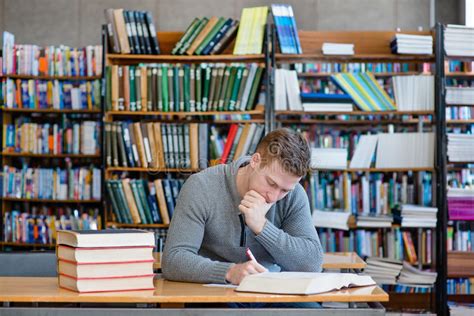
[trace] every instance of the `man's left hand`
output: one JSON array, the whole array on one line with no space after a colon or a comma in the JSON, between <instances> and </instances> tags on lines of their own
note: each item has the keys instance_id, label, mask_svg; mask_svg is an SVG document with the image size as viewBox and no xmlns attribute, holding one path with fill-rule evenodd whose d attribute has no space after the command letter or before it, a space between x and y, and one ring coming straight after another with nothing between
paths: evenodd
<instances>
[{"instance_id":1,"label":"man's left hand","mask_svg":"<svg viewBox=\"0 0 474 316\"><path fill-rule=\"evenodd\" d=\"M245 221L247 225L256 235L260 234L264 227L267 220L265 216L268 211L273 204L267 203L264 197L257 192L253 190L247 192L239 205L239 209L245 217Z\"/></svg>"}]
</instances>

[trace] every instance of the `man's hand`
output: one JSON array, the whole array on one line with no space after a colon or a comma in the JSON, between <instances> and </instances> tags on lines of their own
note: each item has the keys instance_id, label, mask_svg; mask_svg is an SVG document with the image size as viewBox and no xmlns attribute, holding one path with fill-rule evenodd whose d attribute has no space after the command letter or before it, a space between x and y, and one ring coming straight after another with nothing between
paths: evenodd
<instances>
[{"instance_id":1,"label":"man's hand","mask_svg":"<svg viewBox=\"0 0 474 316\"><path fill-rule=\"evenodd\" d=\"M235 285L239 285L245 276L258 273L267 272L267 269L255 261L251 260L246 262L238 264L233 265L227 272L225 277L227 281Z\"/></svg>"},{"instance_id":2,"label":"man's hand","mask_svg":"<svg viewBox=\"0 0 474 316\"><path fill-rule=\"evenodd\" d=\"M268 211L273 204L266 203L266 199L256 191L252 190L246 193L239 206L239 210L243 213L245 217L245 221L248 227L257 235L262 231L267 220L265 216Z\"/></svg>"}]
</instances>

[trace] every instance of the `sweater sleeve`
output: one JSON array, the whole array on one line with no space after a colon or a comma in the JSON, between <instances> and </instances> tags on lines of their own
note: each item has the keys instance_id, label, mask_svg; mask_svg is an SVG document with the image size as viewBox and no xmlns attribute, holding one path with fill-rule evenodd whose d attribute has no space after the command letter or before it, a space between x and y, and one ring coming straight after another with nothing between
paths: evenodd
<instances>
[{"instance_id":1,"label":"sweater sleeve","mask_svg":"<svg viewBox=\"0 0 474 316\"><path fill-rule=\"evenodd\" d=\"M322 268L323 250L316 230L313 224L308 198L305 191L301 185L297 185L291 195L282 207L288 208L287 209L280 229L268 220L260 234L256 236L256 240L271 254L277 264L285 271L320 272Z\"/></svg>"},{"instance_id":2,"label":"sweater sleeve","mask_svg":"<svg viewBox=\"0 0 474 316\"><path fill-rule=\"evenodd\" d=\"M214 261L204 257L198 254L203 239L206 219L206 197L201 194L195 194L202 191L203 186L196 176L191 176L185 183L180 192L169 229L162 259L162 270L164 278L175 281L179 281L203 283L225 283L225 274L233 263Z\"/></svg>"}]
</instances>

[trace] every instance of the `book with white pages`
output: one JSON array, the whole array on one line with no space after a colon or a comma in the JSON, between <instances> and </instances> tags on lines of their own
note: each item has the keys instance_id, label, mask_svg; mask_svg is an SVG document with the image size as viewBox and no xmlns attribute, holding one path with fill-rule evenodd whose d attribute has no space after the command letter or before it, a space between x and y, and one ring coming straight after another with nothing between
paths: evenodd
<instances>
[{"instance_id":1,"label":"book with white pages","mask_svg":"<svg viewBox=\"0 0 474 316\"><path fill-rule=\"evenodd\" d=\"M376 135L362 135L359 140L358 145L357 143L356 149L350 162L350 169L365 168L370 168L375 152L377 144L378 136Z\"/></svg>"},{"instance_id":2,"label":"book with white pages","mask_svg":"<svg viewBox=\"0 0 474 316\"><path fill-rule=\"evenodd\" d=\"M345 148L311 148L311 168L316 169L326 169L343 170L347 169L347 160L348 150Z\"/></svg>"},{"instance_id":3,"label":"book with white pages","mask_svg":"<svg viewBox=\"0 0 474 316\"><path fill-rule=\"evenodd\" d=\"M344 230L349 230L349 219L352 213L340 211L328 211L314 210L312 215L313 223L315 227L326 228L330 228Z\"/></svg>"},{"instance_id":4,"label":"book with white pages","mask_svg":"<svg viewBox=\"0 0 474 316\"><path fill-rule=\"evenodd\" d=\"M318 103L314 102L310 103L306 102L302 104L303 110L307 112L352 112L353 110L353 103L323 103L325 102Z\"/></svg>"},{"instance_id":5,"label":"book with white pages","mask_svg":"<svg viewBox=\"0 0 474 316\"><path fill-rule=\"evenodd\" d=\"M245 277L235 291L244 292L269 293L278 294L291 294L308 295L324 293L345 288L369 286L376 285L375 281L369 276L365 276L349 273L322 273L300 272L267 272L263 273L249 275Z\"/></svg>"},{"instance_id":6,"label":"book with white pages","mask_svg":"<svg viewBox=\"0 0 474 316\"><path fill-rule=\"evenodd\" d=\"M285 70L285 84L289 110L294 111L302 111L303 109L300 94L300 88L298 80L298 73L294 70Z\"/></svg>"}]
</instances>

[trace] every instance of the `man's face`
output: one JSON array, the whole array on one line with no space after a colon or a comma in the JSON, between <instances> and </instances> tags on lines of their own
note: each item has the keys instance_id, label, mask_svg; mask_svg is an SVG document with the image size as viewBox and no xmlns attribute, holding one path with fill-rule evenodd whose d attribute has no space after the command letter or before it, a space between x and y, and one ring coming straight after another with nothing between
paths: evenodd
<instances>
[{"instance_id":1,"label":"man's face","mask_svg":"<svg viewBox=\"0 0 474 316\"><path fill-rule=\"evenodd\" d=\"M253 190L257 192L265 198L267 203L274 203L285 197L297 185L301 178L283 170L280 163L275 160L263 167L261 167L261 157L259 153L253 155L250 163L252 167L253 171L249 178L249 190Z\"/></svg>"}]
</instances>

